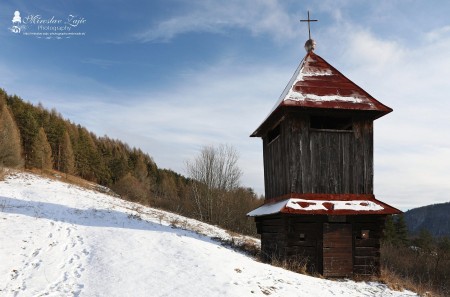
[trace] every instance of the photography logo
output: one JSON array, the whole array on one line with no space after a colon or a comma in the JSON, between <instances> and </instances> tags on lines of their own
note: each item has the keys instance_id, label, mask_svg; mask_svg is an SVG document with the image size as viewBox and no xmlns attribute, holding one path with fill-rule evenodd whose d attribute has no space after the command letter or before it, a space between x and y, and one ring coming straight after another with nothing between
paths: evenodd
<instances>
[{"instance_id":1,"label":"photography logo","mask_svg":"<svg viewBox=\"0 0 450 297\"><path fill-rule=\"evenodd\" d=\"M10 31L17 34L19 33L27 27L23 25L22 24L22 19L19 11L15 11L14 14L12 21L12 26L10 29Z\"/></svg>"},{"instance_id":2,"label":"photography logo","mask_svg":"<svg viewBox=\"0 0 450 297\"><path fill-rule=\"evenodd\" d=\"M12 33L27 36L33 36L37 38L50 39L61 39L81 36L85 36L87 34L82 30L87 21L85 18L75 15L70 14L64 18L59 18L54 16L46 17L38 14L36 15L31 14L24 17L19 11L15 11L12 20L12 26L8 28Z\"/></svg>"}]
</instances>

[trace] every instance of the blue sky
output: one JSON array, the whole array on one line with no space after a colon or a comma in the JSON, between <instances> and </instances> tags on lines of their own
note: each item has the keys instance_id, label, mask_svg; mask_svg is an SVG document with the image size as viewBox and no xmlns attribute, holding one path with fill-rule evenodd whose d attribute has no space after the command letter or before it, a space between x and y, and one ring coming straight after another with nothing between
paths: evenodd
<instances>
[{"instance_id":1,"label":"blue sky","mask_svg":"<svg viewBox=\"0 0 450 297\"><path fill-rule=\"evenodd\" d=\"M88 128L99 136L105 135L120 139L149 153L160 167L169 168L184 174L186 160L193 158L203 145L232 144L240 152L240 165L244 173L242 184L263 193L263 169L261 140L248 137L271 110L305 53L303 46L308 34L306 23L299 23L310 9L311 17L320 21L312 24L312 36L317 42L317 53L377 99L393 108L394 112L375 121L375 193L377 198L404 210L424 205L450 201L450 98L450 1L359 1L355 0L295 1L246 0L210 1L166 0L162 1L72 0L57 0L22 1L2 0L0 4L0 87L33 103L41 102L47 109L55 108L65 117ZM11 22L16 10L24 17L34 15L64 19L71 15L82 17L87 21L76 29L87 34L66 39L40 39L10 32Z\"/></svg>"}]
</instances>

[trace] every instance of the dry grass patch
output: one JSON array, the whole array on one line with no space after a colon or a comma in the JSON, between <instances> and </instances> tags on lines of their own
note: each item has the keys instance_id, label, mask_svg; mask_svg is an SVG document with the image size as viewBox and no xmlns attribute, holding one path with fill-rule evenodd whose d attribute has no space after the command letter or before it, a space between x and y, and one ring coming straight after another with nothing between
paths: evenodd
<instances>
[{"instance_id":1,"label":"dry grass patch","mask_svg":"<svg viewBox=\"0 0 450 297\"><path fill-rule=\"evenodd\" d=\"M402 291L406 289L412 290L413 291L417 291L414 289L414 284L413 284L409 281L407 281L397 275L391 271L388 270L384 268L381 271L381 275L379 281L385 284L391 289L397 291Z\"/></svg>"},{"instance_id":2,"label":"dry grass patch","mask_svg":"<svg viewBox=\"0 0 450 297\"><path fill-rule=\"evenodd\" d=\"M6 170L5 168L0 166L0 181L3 181L5 178L6 174Z\"/></svg>"},{"instance_id":3,"label":"dry grass patch","mask_svg":"<svg viewBox=\"0 0 450 297\"><path fill-rule=\"evenodd\" d=\"M308 268L308 258L298 256L296 257L291 257L288 259L280 259L277 257L272 257L272 259L271 264L275 266L279 267L298 273L306 275L310 275L307 268Z\"/></svg>"},{"instance_id":4,"label":"dry grass patch","mask_svg":"<svg viewBox=\"0 0 450 297\"><path fill-rule=\"evenodd\" d=\"M55 170L45 170L37 169L33 168L33 169L22 170L25 172L30 172L34 174L42 176L50 179L59 181L80 187L88 190L92 190L113 196L120 197L110 189L104 186L102 186L93 182L88 181L80 177L68 174L63 173Z\"/></svg>"},{"instance_id":5,"label":"dry grass patch","mask_svg":"<svg viewBox=\"0 0 450 297\"><path fill-rule=\"evenodd\" d=\"M381 248L381 265L382 271L381 280L393 289L405 289L416 292L422 296L431 296L436 297L445 296L449 296L450 290L450 280L449 267L450 261L448 257L448 251L440 250L431 248L427 249L417 247L413 248L406 246L402 247L398 247L387 244L383 244Z\"/></svg>"}]
</instances>

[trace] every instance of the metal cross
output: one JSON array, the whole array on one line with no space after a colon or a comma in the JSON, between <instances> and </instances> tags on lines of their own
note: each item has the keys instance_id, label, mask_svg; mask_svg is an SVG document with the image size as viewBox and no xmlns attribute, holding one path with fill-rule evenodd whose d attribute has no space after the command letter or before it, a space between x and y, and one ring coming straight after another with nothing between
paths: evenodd
<instances>
[{"instance_id":1,"label":"metal cross","mask_svg":"<svg viewBox=\"0 0 450 297\"><path fill-rule=\"evenodd\" d=\"M311 40L310 26L310 22L316 22L319 20L311 20L310 17L309 10L308 12L308 19L306 20L300 20L300 22L308 22L309 40L310 38Z\"/></svg>"}]
</instances>

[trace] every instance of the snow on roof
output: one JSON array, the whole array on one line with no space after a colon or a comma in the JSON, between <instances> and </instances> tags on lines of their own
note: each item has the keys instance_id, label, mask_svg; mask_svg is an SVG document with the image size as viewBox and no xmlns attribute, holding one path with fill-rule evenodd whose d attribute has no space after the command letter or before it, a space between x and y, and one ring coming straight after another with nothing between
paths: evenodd
<instances>
[{"instance_id":1,"label":"snow on roof","mask_svg":"<svg viewBox=\"0 0 450 297\"><path fill-rule=\"evenodd\" d=\"M278 213L311 214L327 214L331 215L335 214L346 215L369 214L389 214L398 213L398 210L377 200L371 195L361 195L362 197L366 196L368 199L344 199L340 200L332 199L312 199L292 198L288 198L281 201L271 203L267 203L247 214L249 216L260 216Z\"/></svg>"},{"instance_id":2,"label":"snow on roof","mask_svg":"<svg viewBox=\"0 0 450 297\"><path fill-rule=\"evenodd\" d=\"M288 95L285 100L303 101L306 100L319 102L322 101L326 102L327 101L337 101L346 102L359 103L363 103L362 99L355 96L350 96L328 95L320 96L313 94L303 94L299 92L294 91L291 89Z\"/></svg>"},{"instance_id":3,"label":"snow on roof","mask_svg":"<svg viewBox=\"0 0 450 297\"><path fill-rule=\"evenodd\" d=\"M311 101L318 103L322 101L327 102L337 101L362 104L357 109L378 109L381 107L385 107L359 87L344 76L338 71L319 56L313 53L308 53L298 67L279 99L278 104L290 104L282 102L291 100L296 101ZM342 108L342 106L331 105L330 108Z\"/></svg>"},{"instance_id":4,"label":"snow on roof","mask_svg":"<svg viewBox=\"0 0 450 297\"><path fill-rule=\"evenodd\" d=\"M289 199L285 207L294 209L299 210L344 210L367 211L376 211L385 209L381 206L371 201L366 200L344 201L337 201L317 200L295 199Z\"/></svg>"},{"instance_id":5,"label":"snow on roof","mask_svg":"<svg viewBox=\"0 0 450 297\"><path fill-rule=\"evenodd\" d=\"M285 208L286 202L288 200L284 200L279 202L269 204L265 204L254 210L248 213L247 216L251 216L251 217L255 216L259 216L272 214L279 213L284 206Z\"/></svg>"},{"instance_id":6,"label":"snow on roof","mask_svg":"<svg viewBox=\"0 0 450 297\"><path fill-rule=\"evenodd\" d=\"M322 58L313 52L309 52L301 62L283 91L278 100L263 123L251 136L261 136L259 130L267 120L268 121L278 108L282 106L290 107L311 108L317 108L341 110L356 110L376 112L376 118L392 111L392 109L382 104L342 74Z\"/></svg>"}]
</instances>

